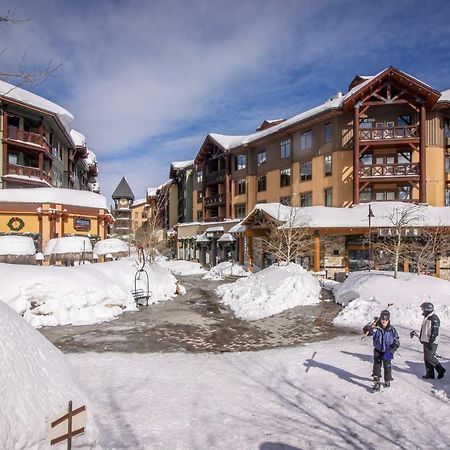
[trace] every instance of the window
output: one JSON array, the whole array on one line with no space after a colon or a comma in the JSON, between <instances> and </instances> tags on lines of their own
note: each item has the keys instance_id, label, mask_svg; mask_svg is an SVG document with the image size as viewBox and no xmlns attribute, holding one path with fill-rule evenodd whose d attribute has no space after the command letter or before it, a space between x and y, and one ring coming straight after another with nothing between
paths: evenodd
<instances>
[{"instance_id":1,"label":"window","mask_svg":"<svg viewBox=\"0 0 450 450\"><path fill-rule=\"evenodd\" d=\"M399 137L410 137L412 136L412 132L411 128L409 128L412 124L411 115L401 115L397 117L397 125L396 136Z\"/></svg>"},{"instance_id":2,"label":"window","mask_svg":"<svg viewBox=\"0 0 450 450\"><path fill-rule=\"evenodd\" d=\"M406 186L408 185L404 186L399 186L398 191L398 199L403 201L410 200L411 200L411 186Z\"/></svg>"},{"instance_id":3,"label":"window","mask_svg":"<svg viewBox=\"0 0 450 450\"><path fill-rule=\"evenodd\" d=\"M246 193L246 180L244 179L240 179L235 181L235 195L241 195Z\"/></svg>"},{"instance_id":4,"label":"window","mask_svg":"<svg viewBox=\"0 0 450 450\"><path fill-rule=\"evenodd\" d=\"M324 175L326 176L330 176L332 173L332 155L326 155L324 158Z\"/></svg>"},{"instance_id":5,"label":"window","mask_svg":"<svg viewBox=\"0 0 450 450\"><path fill-rule=\"evenodd\" d=\"M257 166L259 166L266 162L267 158L266 152L267 151L263 150L259 152L258 151L257 158Z\"/></svg>"},{"instance_id":6,"label":"window","mask_svg":"<svg viewBox=\"0 0 450 450\"><path fill-rule=\"evenodd\" d=\"M444 121L444 137L446 138L450 138L450 119L448 119Z\"/></svg>"},{"instance_id":7,"label":"window","mask_svg":"<svg viewBox=\"0 0 450 450\"><path fill-rule=\"evenodd\" d=\"M445 206L450 206L450 187L448 184L445 189Z\"/></svg>"},{"instance_id":8,"label":"window","mask_svg":"<svg viewBox=\"0 0 450 450\"><path fill-rule=\"evenodd\" d=\"M243 204L236 204L235 207L235 218L240 218L238 219L245 218L246 214L246 205L245 203Z\"/></svg>"},{"instance_id":9,"label":"window","mask_svg":"<svg viewBox=\"0 0 450 450\"><path fill-rule=\"evenodd\" d=\"M300 134L300 150L308 149L312 147L312 131L307 131L305 132Z\"/></svg>"},{"instance_id":10,"label":"window","mask_svg":"<svg viewBox=\"0 0 450 450\"><path fill-rule=\"evenodd\" d=\"M263 175L258 177L258 192L266 191L266 176L265 174Z\"/></svg>"},{"instance_id":11,"label":"window","mask_svg":"<svg viewBox=\"0 0 450 450\"><path fill-rule=\"evenodd\" d=\"M197 192L197 203L202 203L203 197L203 192L199 190Z\"/></svg>"},{"instance_id":12,"label":"window","mask_svg":"<svg viewBox=\"0 0 450 450\"><path fill-rule=\"evenodd\" d=\"M246 155L244 154L239 155L235 156L235 170L239 170L247 168L246 167Z\"/></svg>"},{"instance_id":13,"label":"window","mask_svg":"<svg viewBox=\"0 0 450 450\"><path fill-rule=\"evenodd\" d=\"M291 169L289 168L285 169L280 170L280 187L290 186L291 173Z\"/></svg>"},{"instance_id":14,"label":"window","mask_svg":"<svg viewBox=\"0 0 450 450\"><path fill-rule=\"evenodd\" d=\"M395 200L395 191L378 191L376 192L375 193L375 200L378 201L390 201Z\"/></svg>"},{"instance_id":15,"label":"window","mask_svg":"<svg viewBox=\"0 0 450 450\"><path fill-rule=\"evenodd\" d=\"M18 163L18 154L16 153L8 153L8 164L17 165Z\"/></svg>"},{"instance_id":16,"label":"window","mask_svg":"<svg viewBox=\"0 0 450 450\"><path fill-rule=\"evenodd\" d=\"M332 205L332 188L329 188L324 190L324 205L327 207L331 207Z\"/></svg>"},{"instance_id":17,"label":"window","mask_svg":"<svg viewBox=\"0 0 450 450\"><path fill-rule=\"evenodd\" d=\"M291 204L291 198L288 196L284 196L286 197L280 197L280 203L286 206L290 206Z\"/></svg>"},{"instance_id":18,"label":"window","mask_svg":"<svg viewBox=\"0 0 450 450\"><path fill-rule=\"evenodd\" d=\"M445 173L450 173L450 153L447 153L445 156Z\"/></svg>"},{"instance_id":19,"label":"window","mask_svg":"<svg viewBox=\"0 0 450 450\"><path fill-rule=\"evenodd\" d=\"M370 153L365 153L367 154L363 154L360 158L360 161L361 165L371 165L373 161L373 155Z\"/></svg>"},{"instance_id":20,"label":"window","mask_svg":"<svg viewBox=\"0 0 450 450\"><path fill-rule=\"evenodd\" d=\"M197 221L200 221L201 222L203 218L203 215L202 210L198 210L200 211L197 211L196 215L197 217Z\"/></svg>"},{"instance_id":21,"label":"window","mask_svg":"<svg viewBox=\"0 0 450 450\"><path fill-rule=\"evenodd\" d=\"M411 151L400 151L397 156L397 162L400 164L406 164L411 163Z\"/></svg>"},{"instance_id":22,"label":"window","mask_svg":"<svg viewBox=\"0 0 450 450\"><path fill-rule=\"evenodd\" d=\"M281 159L290 157L291 152L290 147L290 140L286 140L281 142L280 147Z\"/></svg>"},{"instance_id":23,"label":"window","mask_svg":"<svg viewBox=\"0 0 450 450\"><path fill-rule=\"evenodd\" d=\"M369 117L368 118L364 118L360 123L360 128L363 129L371 129L373 126L374 119Z\"/></svg>"},{"instance_id":24,"label":"window","mask_svg":"<svg viewBox=\"0 0 450 450\"><path fill-rule=\"evenodd\" d=\"M307 161L300 164L300 179L303 181L312 179L312 161Z\"/></svg>"},{"instance_id":25,"label":"window","mask_svg":"<svg viewBox=\"0 0 450 450\"><path fill-rule=\"evenodd\" d=\"M197 173L197 183L201 183L203 179L203 172L202 170L198 170Z\"/></svg>"},{"instance_id":26,"label":"window","mask_svg":"<svg viewBox=\"0 0 450 450\"><path fill-rule=\"evenodd\" d=\"M368 202L372 201L373 190L371 187L367 187L363 189L362 190L360 193L360 201L363 202Z\"/></svg>"},{"instance_id":27,"label":"window","mask_svg":"<svg viewBox=\"0 0 450 450\"><path fill-rule=\"evenodd\" d=\"M306 192L300 194L300 205L301 207L305 207L312 206L312 192Z\"/></svg>"},{"instance_id":28,"label":"window","mask_svg":"<svg viewBox=\"0 0 450 450\"><path fill-rule=\"evenodd\" d=\"M332 127L331 123L326 123L324 126L324 143L328 143L332 141Z\"/></svg>"}]
</instances>

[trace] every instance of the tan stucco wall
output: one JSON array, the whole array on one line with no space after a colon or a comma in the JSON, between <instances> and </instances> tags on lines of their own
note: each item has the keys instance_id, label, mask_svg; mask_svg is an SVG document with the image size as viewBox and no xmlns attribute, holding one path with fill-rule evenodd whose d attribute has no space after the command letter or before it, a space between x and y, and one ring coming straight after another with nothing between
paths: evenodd
<instances>
[{"instance_id":1,"label":"tan stucco wall","mask_svg":"<svg viewBox=\"0 0 450 450\"><path fill-rule=\"evenodd\" d=\"M427 147L426 158L426 198L428 203L433 206L444 206L445 180L446 178L444 164L444 152L443 148L435 147Z\"/></svg>"}]
</instances>

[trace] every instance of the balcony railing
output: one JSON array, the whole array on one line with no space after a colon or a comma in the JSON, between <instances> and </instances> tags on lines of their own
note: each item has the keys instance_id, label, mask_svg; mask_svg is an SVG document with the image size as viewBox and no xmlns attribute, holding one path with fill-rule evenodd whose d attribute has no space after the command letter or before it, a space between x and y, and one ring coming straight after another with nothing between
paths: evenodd
<instances>
[{"instance_id":1,"label":"balcony railing","mask_svg":"<svg viewBox=\"0 0 450 450\"><path fill-rule=\"evenodd\" d=\"M399 127L390 127L376 128L360 129L359 135L361 141L370 140L411 139L415 139L419 138L419 126L401 126Z\"/></svg>"},{"instance_id":2,"label":"balcony railing","mask_svg":"<svg viewBox=\"0 0 450 450\"><path fill-rule=\"evenodd\" d=\"M38 179L45 181L51 185L52 180L51 178L51 174L44 171L42 171L38 168L26 166L11 164L7 164L7 175L16 175L32 177Z\"/></svg>"},{"instance_id":3,"label":"balcony railing","mask_svg":"<svg viewBox=\"0 0 450 450\"><path fill-rule=\"evenodd\" d=\"M8 132L7 139L23 142L34 146L38 146L44 149L51 155L52 151L50 146L47 142L44 136L37 133L25 131L18 128L10 125L8 128Z\"/></svg>"},{"instance_id":4,"label":"balcony railing","mask_svg":"<svg viewBox=\"0 0 450 450\"><path fill-rule=\"evenodd\" d=\"M419 174L419 163L400 163L398 164L379 164L365 165L361 166L359 173L361 178L370 177L379 177L418 176Z\"/></svg>"},{"instance_id":5,"label":"balcony railing","mask_svg":"<svg viewBox=\"0 0 450 450\"><path fill-rule=\"evenodd\" d=\"M209 197L205 197L204 200L205 206L214 206L218 205L225 204L225 194L218 194L220 195Z\"/></svg>"},{"instance_id":6,"label":"balcony railing","mask_svg":"<svg viewBox=\"0 0 450 450\"><path fill-rule=\"evenodd\" d=\"M210 174L206 175L206 179L205 179L207 184L219 183L225 181L226 171L227 170L219 170L221 171L214 172Z\"/></svg>"}]
</instances>

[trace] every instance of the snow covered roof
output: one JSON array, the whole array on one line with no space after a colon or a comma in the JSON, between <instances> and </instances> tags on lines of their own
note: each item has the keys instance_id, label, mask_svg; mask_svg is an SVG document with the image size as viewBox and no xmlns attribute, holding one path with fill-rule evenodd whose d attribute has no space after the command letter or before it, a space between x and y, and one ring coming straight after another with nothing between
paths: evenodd
<instances>
[{"instance_id":1,"label":"snow covered roof","mask_svg":"<svg viewBox=\"0 0 450 450\"><path fill-rule=\"evenodd\" d=\"M86 140L85 136L81 133L75 130L76 129L71 129L70 131L70 135L75 145L79 147L83 147L86 146Z\"/></svg>"},{"instance_id":2,"label":"snow covered roof","mask_svg":"<svg viewBox=\"0 0 450 450\"><path fill-rule=\"evenodd\" d=\"M210 239L206 237L206 233L202 233L202 234L197 235L196 240L196 242L210 242Z\"/></svg>"},{"instance_id":3,"label":"snow covered roof","mask_svg":"<svg viewBox=\"0 0 450 450\"><path fill-rule=\"evenodd\" d=\"M134 201L132 205L132 208L135 207L143 205L145 205L146 201L145 197L144 199L139 199Z\"/></svg>"},{"instance_id":4,"label":"snow covered roof","mask_svg":"<svg viewBox=\"0 0 450 450\"><path fill-rule=\"evenodd\" d=\"M153 188L147 188L147 197L151 197L156 196L157 192L157 190L158 188L151 187Z\"/></svg>"},{"instance_id":5,"label":"snow covered roof","mask_svg":"<svg viewBox=\"0 0 450 450\"><path fill-rule=\"evenodd\" d=\"M245 228L246 229L244 225L242 225L242 222L239 222L239 223L235 225L231 228L230 227L229 233L240 233L245 232Z\"/></svg>"},{"instance_id":6,"label":"snow covered roof","mask_svg":"<svg viewBox=\"0 0 450 450\"><path fill-rule=\"evenodd\" d=\"M72 114L60 106L46 99L26 90L3 81L0 81L0 96L23 104L32 106L44 111L46 111L56 115L56 116L69 135L71 130L71 123L73 122L74 118Z\"/></svg>"},{"instance_id":7,"label":"snow covered roof","mask_svg":"<svg viewBox=\"0 0 450 450\"><path fill-rule=\"evenodd\" d=\"M444 91L442 91L441 96L438 101L438 103L445 102L450 102L450 89Z\"/></svg>"},{"instance_id":8,"label":"snow covered roof","mask_svg":"<svg viewBox=\"0 0 450 450\"><path fill-rule=\"evenodd\" d=\"M36 251L33 239L27 236L5 235L0 237L0 256L8 255L21 256L34 255Z\"/></svg>"},{"instance_id":9,"label":"snow covered roof","mask_svg":"<svg viewBox=\"0 0 450 450\"><path fill-rule=\"evenodd\" d=\"M224 230L223 226L213 226L215 227L210 227L206 229L206 232L223 232Z\"/></svg>"},{"instance_id":10,"label":"snow covered roof","mask_svg":"<svg viewBox=\"0 0 450 450\"><path fill-rule=\"evenodd\" d=\"M113 254L125 252L128 252L129 248L127 243L121 239L115 238L111 238L109 239L101 240L97 242L94 246L94 250L95 254L100 255Z\"/></svg>"},{"instance_id":11,"label":"snow covered roof","mask_svg":"<svg viewBox=\"0 0 450 450\"><path fill-rule=\"evenodd\" d=\"M189 161L184 161L172 162L171 165L172 168L178 170L186 168L194 164L194 160L187 160Z\"/></svg>"},{"instance_id":12,"label":"snow covered roof","mask_svg":"<svg viewBox=\"0 0 450 450\"><path fill-rule=\"evenodd\" d=\"M75 190L71 189L56 188L52 188L12 189L0 189L0 202L35 203L53 203L63 205L69 205L107 209L107 205L106 198L99 194L88 191Z\"/></svg>"},{"instance_id":13,"label":"snow covered roof","mask_svg":"<svg viewBox=\"0 0 450 450\"><path fill-rule=\"evenodd\" d=\"M229 233L224 233L218 240L218 242L234 242L235 240L235 238Z\"/></svg>"},{"instance_id":14,"label":"snow covered roof","mask_svg":"<svg viewBox=\"0 0 450 450\"><path fill-rule=\"evenodd\" d=\"M66 237L50 239L47 243L44 253L46 256L58 254L77 253L92 253L92 246L89 238L80 236L66 236Z\"/></svg>"},{"instance_id":15,"label":"snow covered roof","mask_svg":"<svg viewBox=\"0 0 450 450\"><path fill-rule=\"evenodd\" d=\"M433 207L423 204L419 205L401 202L374 202L365 204L361 204L348 208L318 206L306 207L292 207L281 205L277 203L257 204L249 216L244 221L256 210L262 210L274 218L285 222L285 227L291 223L293 227L330 228L368 228L368 222L369 204L374 216L371 221L371 226L375 228L388 228L394 226L388 215L399 214L404 210L413 209L412 215L415 219L408 226L428 226L432 227L445 226L450 226L450 207Z\"/></svg>"}]
</instances>

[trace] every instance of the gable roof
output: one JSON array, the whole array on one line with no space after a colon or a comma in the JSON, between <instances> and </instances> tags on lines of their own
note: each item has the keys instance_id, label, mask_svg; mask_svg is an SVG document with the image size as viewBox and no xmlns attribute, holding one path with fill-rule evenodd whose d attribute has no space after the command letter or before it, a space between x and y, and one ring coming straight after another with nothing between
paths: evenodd
<instances>
[{"instance_id":1,"label":"gable roof","mask_svg":"<svg viewBox=\"0 0 450 450\"><path fill-rule=\"evenodd\" d=\"M112 195L112 198L115 199L124 198L134 200L134 195L125 177L122 177L122 178Z\"/></svg>"}]
</instances>

